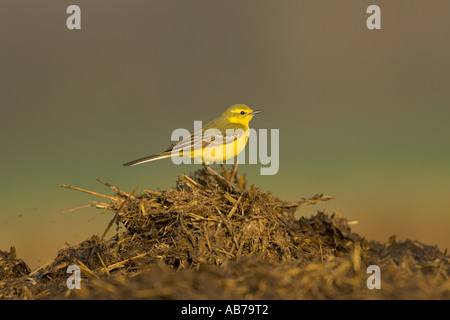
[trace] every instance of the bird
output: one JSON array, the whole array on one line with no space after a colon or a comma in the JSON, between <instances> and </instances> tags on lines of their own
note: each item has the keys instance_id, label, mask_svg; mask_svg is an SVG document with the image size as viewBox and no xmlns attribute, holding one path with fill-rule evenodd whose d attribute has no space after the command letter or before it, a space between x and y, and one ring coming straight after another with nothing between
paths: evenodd
<instances>
[{"instance_id":1,"label":"bird","mask_svg":"<svg viewBox=\"0 0 450 320\"><path fill-rule=\"evenodd\" d=\"M242 104L235 104L230 107L218 118L208 123L198 130L183 138L171 146L163 152L137 159L123 164L126 167L133 166L156 160L173 157L188 157L192 159L196 159L206 166L213 163L223 163L229 159L235 157L244 149L249 137L249 123L253 116L262 112L262 110L253 110L246 105Z\"/></svg>"}]
</instances>

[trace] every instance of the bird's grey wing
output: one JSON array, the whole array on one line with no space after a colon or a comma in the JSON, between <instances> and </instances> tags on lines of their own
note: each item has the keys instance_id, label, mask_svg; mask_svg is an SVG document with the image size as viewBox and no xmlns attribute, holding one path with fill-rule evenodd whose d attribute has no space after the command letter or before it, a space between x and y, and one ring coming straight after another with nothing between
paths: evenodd
<instances>
[{"instance_id":1,"label":"bird's grey wing","mask_svg":"<svg viewBox=\"0 0 450 320\"><path fill-rule=\"evenodd\" d=\"M170 146L165 152L178 151L180 151L184 149L186 150L190 150L193 148L194 144L197 140L195 139L201 139L202 135L202 130L200 129L196 131L187 136L186 136L179 141Z\"/></svg>"},{"instance_id":2,"label":"bird's grey wing","mask_svg":"<svg viewBox=\"0 0 450 320\"><path fill-rule=\"evenodd\" d=\"M169 152L174 150L178 151L187 148L187 150L193 150L200 141L202 148L208 147L216 147L224 143L228 144L233 142L243 135L244 131L241 129L234 130L230 129L225 131L225 133L217 129L211 128L204 131L198 130L185 137L168 148L165 152Z\"/></svg>"},{"instance_id":3,"label":"bird's grey wing","mask_svg":"<svg viewBox=\"0 0 450 320\"><path fill-rule=\"evenodd\" d=\"M233 142L244 134L244 130L240 129L235 130L229 129L224 132L219 130L214 130L208 129L203 134L203 146L214 147L220 146L224 144L228 144Z\"/></svg>"}]
</instances>

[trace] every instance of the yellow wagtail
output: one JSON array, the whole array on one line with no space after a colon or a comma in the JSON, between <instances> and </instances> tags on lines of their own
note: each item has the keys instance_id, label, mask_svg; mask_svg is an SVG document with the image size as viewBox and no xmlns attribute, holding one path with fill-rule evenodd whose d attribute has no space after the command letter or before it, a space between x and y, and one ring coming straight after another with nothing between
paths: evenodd
<instances>
[{"instance_id":1,"label":"yellow wagtail","mask_svg":"<svg viewBox=\"0 0 450 320\"><path fill-rule=\"evenodd\" d=\"M237 156L245 147L248 140L249 132L249 123L255 114L263 112L259 110L253 110L245 105L240 104L236 104L227 109L220 117L208 123L200 129L171 146L164 152L141 158L124 164L124 166L132 166L155 160L176 156L185 156L198 160L207 165L211 163L222 163L229 159Z\"/></svg>"}]
</instances>

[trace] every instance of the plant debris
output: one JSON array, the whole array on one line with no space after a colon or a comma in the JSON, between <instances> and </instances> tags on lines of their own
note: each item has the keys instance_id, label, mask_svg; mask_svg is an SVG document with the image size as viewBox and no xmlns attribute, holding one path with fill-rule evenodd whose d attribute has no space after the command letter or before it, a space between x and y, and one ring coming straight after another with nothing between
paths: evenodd
<instances>
[{"instance_id":1,"label":"plant debris","mask_svg":"<svg viewBox=\"0 0 450 320\"><path fill-rule=\"evenodd\" d=\"M180 175L175 187L165 191L144 190L142 194L128 193L102 180L96 180L115 191L114 197L66 185L61 186L95 195L108 200L104 202L96 201L89 205L114 212L114 216L102 236L95 235L79 244L61 249L54 260L32 271L23 261L17 259L13 247L10 253L0 251L0 299L247 299L446 299L450 298L450 257L436 247L409 240L397 242L393 236L387 243L368 241L352 231L347 220L338 214L329 215L319 212L312 217L295 219L294 214L298 207L334 199L320 194L294 202L285 202L269 193L264 193L253 185L248 188L245 175L240 175L235 170L222 170L220 175L206 167L190 176ZM382 290L369 290L365 282L369 276L366 272L369 265L378 265L382 271ZM77 264L82 274L82 290L67 289L67 267ZM106 239L114 226L116 234Z\"/></svg>"}]
</instances>

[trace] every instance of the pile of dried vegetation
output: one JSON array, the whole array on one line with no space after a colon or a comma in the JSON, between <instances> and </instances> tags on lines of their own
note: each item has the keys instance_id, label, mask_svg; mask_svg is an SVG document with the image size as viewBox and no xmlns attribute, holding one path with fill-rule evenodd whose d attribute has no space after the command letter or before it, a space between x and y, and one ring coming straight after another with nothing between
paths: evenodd
<instances>
[{"instance_id":1,"label":"pile of dried vegetation","mask_svg":"<svg viewBox=\"0 0 450 320\"><path fill-rule=\"evenodd\" d=\"M234 170L222 170L222 177L206 167L191 176L180 175L176 187L166 191L144 190L143 194L128 193L99 179L101 183L114 190L116 194L111 196L70 186L62 186L105 198L106 202L96 201L89 205L114 212L114 216L102 236L95 236L77 245L61 249L54 260L32 271L22 260L17 259L13 248L10 253L0 251L0 298L7 299L263 299L408 299L450 299L450 271L449 256L434 246L428 246L416 241L397 242L393 236L387 243L368 241L352 232L346 219L337 214L329 215L320 212L309 218L294 218L294 212L300 206L330 200L334 197L321 195L295 202L285 202L252 186L247 189L246 176L241 176ZM82 273L82 285L80 290L69 290L65 282L69 276L66 272L69 265L78 265ZM366 283L369 274L365 272L369 265L378 265L381 271L382 289L368 290ZM111 239L105 238L112 227L117 231Z\"/></svg>"}]
</instances>

